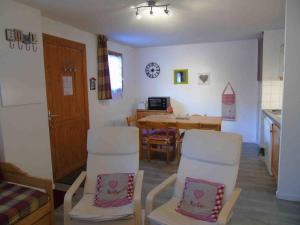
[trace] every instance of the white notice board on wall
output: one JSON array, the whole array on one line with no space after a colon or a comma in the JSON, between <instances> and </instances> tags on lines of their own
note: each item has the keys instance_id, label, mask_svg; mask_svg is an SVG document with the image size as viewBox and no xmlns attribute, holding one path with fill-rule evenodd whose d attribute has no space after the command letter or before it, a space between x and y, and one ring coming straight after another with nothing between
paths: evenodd
<instances>
[{"instance_id":1,"label":"white notice board on wall","mask_svg":"<svg viewBox=\"0 0 300 225\"><path fill-rule=\"evenodd\" d=\"M2 107L10 106L14 106L21 105L42 103L46 102L45 74L44 69L44 63L42 54L41 49L41 45L39 43L37 52L15 49L10 49L8 44L5 40L5 44L1 44L1 52L5 52L5 54L0 54L0 75L1 97Z\"/></svg>"}]
</instances>

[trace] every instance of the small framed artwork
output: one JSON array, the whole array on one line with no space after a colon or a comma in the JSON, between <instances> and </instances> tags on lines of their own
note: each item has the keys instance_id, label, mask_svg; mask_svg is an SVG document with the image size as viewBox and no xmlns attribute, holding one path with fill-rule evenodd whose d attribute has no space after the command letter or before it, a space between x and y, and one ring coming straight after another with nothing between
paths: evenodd
<instances>
[{"instance_id":1,"label":"small framed artwork","mask_svg":"<svg viewBox=\"0 0 300 225\"><path fill-rule=\"evenodd\" d=\"M209 85L210 83L211 78L210 73L199 73L198 76L198 84L201 85Z\"/></svg>"},{"instance_id":2,"label":"small framed artwork","mask_svg":"<svg viewBox=\"0 0 300 225\"><path fill-rule=\"evenodd\" d=\"M96 90L96 79L97 78L93 77L89 79L90 83L90 90Z\"/></svg>"},{"instance_id":3,"label":"small framed artwork","mask_svg":"<svg viewBox=\"0 0 300 225\"><path fill-rule=\"evenodd\" d=\"M177 69L175 70L174 71L174 84L188 84L188 69Z\"/></svg>"}]
</instances>

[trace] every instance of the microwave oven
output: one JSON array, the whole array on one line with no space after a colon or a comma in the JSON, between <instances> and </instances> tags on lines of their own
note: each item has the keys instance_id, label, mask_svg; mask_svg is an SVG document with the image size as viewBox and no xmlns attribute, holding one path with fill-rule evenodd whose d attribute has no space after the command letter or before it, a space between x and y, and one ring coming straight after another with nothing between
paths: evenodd
<instances>
[{"instance_id":1,"label":"microwave oven","mask_svg":"<svg viewBox=\"0 0 300 225\"><path fill-rule=\"evenodd\" d=\"M170 105L170 97L149 97L148 100L148 109L151 110L167 110L167 109Z\"/></svg>"}]
</instances>

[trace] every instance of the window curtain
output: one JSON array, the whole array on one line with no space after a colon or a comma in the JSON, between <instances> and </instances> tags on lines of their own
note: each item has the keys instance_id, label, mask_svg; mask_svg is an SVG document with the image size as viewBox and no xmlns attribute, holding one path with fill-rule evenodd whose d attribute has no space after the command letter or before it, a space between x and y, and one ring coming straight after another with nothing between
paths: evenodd
<instances>
[{"instance_id":1,"label":"window curtain","mask_svg":"<svg viewBox=\"0 0 300 225\"><path fill-rule=\"evenodd\" d=\"M98 61L98 99L101 100L112 99L112 95L110 79L109 66L108 59L107 40L106 36L102 35L98 35L97 59Z\"/></svg>"}]
</instances>

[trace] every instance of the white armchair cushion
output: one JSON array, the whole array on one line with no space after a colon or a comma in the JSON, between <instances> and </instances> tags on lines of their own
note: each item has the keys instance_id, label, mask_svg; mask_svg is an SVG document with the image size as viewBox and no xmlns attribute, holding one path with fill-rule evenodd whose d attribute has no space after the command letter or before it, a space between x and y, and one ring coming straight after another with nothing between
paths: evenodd
<instances>
[{"instance_id":1,"label":"white armchair cushion","mask_svg":"<svg viewBox=\"0 0 300 225\"><path fill-rule=\"evenodd\" d=\"M230 133L211 131L189 130L186 131L185 138L183 142L183 147L181 161L178 169L175 187L174 197L181 198L181 195L184 188L184 182L186 177L192 177L198 179L209 180L213 182L225 184L224 200L227 201L231 195L235 187L239 166L240 157L242 146L242 137L239 135Z\"/></svg>"},{"instance_id":2,"label":"white armchair cushion","mask_svg":"<svg viewBox=\"0 0 300 225\"><path fill-rule=\"evenodd\" d=\"M184 215L200 220L211 222L216 222L222 207L222 203L225 185L204 180L187 177L185 180L185 187L182 196L181 200L176 211Z\"/></svg>"},{"instance_id":3,"label":"white armchair cushion","mask_svg":"<svg viewBox=\"0 0 300 225\"><path fill-rule=\"evenodd\" d=\"M132 218L133 214L133 203L123 206L119 207L101 208L94 206L94 195L92 194L85 194L82 198L74 207L70 212L69 215L72 219L84 221L96 222L112 220L123 219L128 219Z\"/></svg>"},{"instance_id":4,"label":"white armchair cushion","mask_svg":"<svg viewBox=\"0 0 300 225\"><path fill-rule=\"evenodd\" d=\"M234 165L238 163L240 158L240 152L242 141L242 137L239 135L231 133L212 131L189 130L186 131L182 146L182 155L196 160L214 163L229 165Z\"/></svg>"},{"instance_id":5,"label":"white armchair cushion","mask_svg":"<svg viewBox=\"0 0 300 225\"><path fill-rule=\"evenodd\" d=\"M186 177L192 177L197 179L209 180L213 182L225 184L224 200L227 201L230 197L235 187L236 183L236 179L238 172L238 166L228 166L204 162L200 162L196 160L189 159L182 157L177 173L177 177L175 185L174 197L181 198L185 183Z\"/></svg>"},{"instance_id":6,"label":"white armchair cushion","mask_svg":"<svg viewBox=\"0 0 300 225\"><path fill-rule=\"evenodd\" d=\"M194 219L190 217L185 216L175 211L176 208L179 201L179 199L175 198L173 198L166 203L152 211L148 217L149 221L151 225L216 225L216 223L212 222L213 223Z\"/></svg>"},{"instance_id":7,"label":"white armchair cushion","mask_svg":"<svg viewBox=\"0 0 300 225\"><path fill-rule=\"evenodd\" d=\"M134 190L134 178L135 174L131 173L119 173L115 174L104 174L98 175L97 180L97 190L95 196L95 200L94 205L105 208L112 207L119 207L131 203L132 201Z\"/></svg>"},{"instance_id":8,"label":"white armchair cushion","mask_svg":"<svg viewBox=\"0 0 300 225\"><path fill-rule=\"evenodd\" d=\"M139 154L119 155L96 155L88 154L87 165L87 173L84 190L84 193L89 194L95 194L96 192L97 177L99 174L116 173L133 173L137 174L138 169L139 165L138 161L139 159Z\"/></svg>"}]
</instances>

